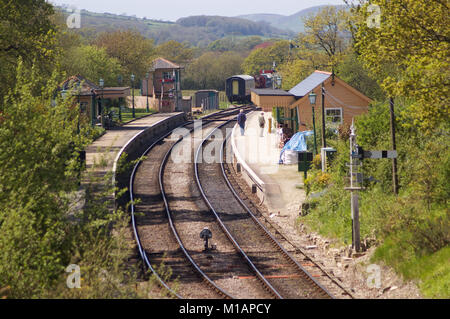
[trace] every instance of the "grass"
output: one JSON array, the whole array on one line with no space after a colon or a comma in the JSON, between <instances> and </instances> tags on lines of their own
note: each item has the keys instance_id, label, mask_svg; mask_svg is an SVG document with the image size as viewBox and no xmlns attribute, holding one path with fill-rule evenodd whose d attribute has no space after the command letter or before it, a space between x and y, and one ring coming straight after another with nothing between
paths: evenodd
<instances>
[{"instance_id":1,"label":"grass","mask_svg":"<svg viewBox=\"0 0 450 319\"><path fill-rule=\"evenodd\" d=\"M382 261L387 265L391 267L404 279L414 281L425 298L450 298L449 286L450 282L450 249L448 242L450 237L448 224L449 220L448 208L443 203L436 203L428 207L417 189L406 184L398 196L393 195L382 183L368 185L366 190L359 192L360 230L362 242L365 239L375 240L377 246L373 256L373 261ZM320 197L309 200L310 210L308 215L299 217L299 221L304 222L308 227L326 237L336 239L339 245L343 244L350 245L352 236L351 230L350 201L350 193L343 188L348 184L345 179L348 174L347 161L348 147L341 143L337 145L338 153L332 165L331 179L321 184L320 171L312 169L309 173L306 188L313 192L318 192L326 188L327 192Z\"/></svg>"},{"instance_id":2,"label":"grass","mask_svg":"<svg viewBox=\"0 0 450 319\"><path fill-rule=\"evenodd\" d=\"M122 123L125 123L130 121L134 119L136 119L152 114L156 113L156 111L152 109L148 110L151 112L147 112L146 109L135 109L135 118L133 118L132 113L132 109L130 108L125 108L125 110L121 112L122 119ZM116 114L118 117L118 108L112 108Z\"/></svg>"},{"instance_id":3,"label":"grass","mask_svg":"<svg viewBox=\"0 0 450 319\"><path fill-rule=\"evenodd\" d=\"M396 241L388 239L376 250L373 257L373 261L383 261L388 264L393 266L396 271L402 275L404 279L417 281L420 289L424 296L428 298L443 298L448 299L450 296L450 247L445 247L434 253L421 256L416 256L413 252L398 246Z\"/></svg>"}]
</instances>

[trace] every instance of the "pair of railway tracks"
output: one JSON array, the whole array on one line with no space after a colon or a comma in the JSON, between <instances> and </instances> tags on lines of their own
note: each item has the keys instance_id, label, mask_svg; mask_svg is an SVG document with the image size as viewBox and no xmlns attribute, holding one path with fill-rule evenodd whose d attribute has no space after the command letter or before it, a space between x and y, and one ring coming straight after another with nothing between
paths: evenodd
<instances>
[{"instance_id":1,"label":"pair of railway tracks","mask_svg":"<svg viewBox=\"0 0 450 319\"><path fill-rule=\"evenodd\" d=\"M168 139L170 133L151 145L144 154L147 158L134 167L130 181L130 187L132 224L141 257L166 291L178 298L334 298L332 294L323 286L289 253L260 221L235 190L236 181L231 178L228 164L223 162L228 129L234 126L235 110L221 112L207 118L202 129L206 136L195 136L194 123L184 125L185 135ZM206 226L213 232L216 249L204 250L199 233ZM163 278L155 265L165 264L174 272L172 278ZM175 155L186 151L185 161L178 162ZM202 155L208 151L214 160L205 160ZM172 280L175 275L178 289L174 289ZM195 152L189 153L193 145ZM141 201L134 204L136 197Z\"/></svg>"}]
</instances>

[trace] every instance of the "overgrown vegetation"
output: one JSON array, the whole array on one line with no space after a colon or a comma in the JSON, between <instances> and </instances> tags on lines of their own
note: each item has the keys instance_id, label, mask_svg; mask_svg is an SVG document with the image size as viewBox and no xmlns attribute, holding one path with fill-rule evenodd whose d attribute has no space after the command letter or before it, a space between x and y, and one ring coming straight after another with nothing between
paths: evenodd
<instances>
[{"instance_id":1,"label":"overgrown vegetation","mask_svg":"<svg viewBox=\"0 0 450 319\"><path fill-rule=\"evenodd\" d=\"M406 279L415 280L426 297L448 298L450 294L449 284L450 266L448 262L450 237L449 184L450 169L448 96L446 87L449 74L448 60L442 57L443 52L448 52L448 26L437 25L427 17L444 14L445 8L442 2L434 1L375 1L382 9L383 15L380 28L368 28L365 22L367 17L366 4L353 12L354 20L360 22L353 25L355 57L367 70L365 76L369 81L372 77L381 87L371 84L372 97L377 98L370 108L368 113L356 119L357 142L367 150L391 150L389 103L383 96L395 96L396 127L400 191L397 196L392 193L392 160L377 160L365 159L363 168L365 190L360 192L361 236L366 245L378 245L372 260L382 261L391 266ZM348 185L349 142L347 134L342 134L343 140L336 135L329 143L338 150L337 156L328 168L328 173L323 173L318 169L313 170L305 183L309 193L321 193L320 197L310 197L310 212L302 220L325 236L334 237L344 244L351 244L350 193L343 188ZM344 60L340 70L351 70ZM345 71L350 77L358 73ZM427 50L432 47L437 51L432 53ZM397 46L392 46L394 40Z\"/></svg>"},{"instance_id":2,"label":"overgrown vegetation","mask_svg":"<svg viewBox=\"0 0 450 319\"><path fill-rule=\"evenodd\" d=\"M1 68L0 107L0 295L12 298L79 298L132 298L146 296L146 289L135 289L137 269L124 263L131 251L124 237L128 215L119 210L111 214L101 199L102 193L88 198L86 209L73 208L80 179L79 152L103 131L91 128L70 99L65 100L55 94L58 83L77 72L96 83L102 77L108 86L130 86L130 74L136 74L135 89L139 85L154 58L161 56L185 67L182 76L184 89L223 89L226 77L238 73L257 74L260 70L272 68L274 61L283 78L283 89L290 89L316 69L335 71L339 77L374 100L368 114L355 119L359 144L369 151L391 149L388 98L394 97L395 106L400 194L392 194L392 170L390 160L364 160L365 190L361 192L361 233L365 245L378 245L373 259L392 266L407 279L417 280L425 296L449 298L449 211L448 207L450 171L449 136L449 37L448 6L439 0L372 0L372 4L379 5L382 13L379 28L368 25L369 12L365 0L351 10L324 7L304 19L304 31L291 43L280 38L287 34L261 24L219 18L192 17L174 24L143 20L154 31L152 40L141 29L129 30L128 26L137 19L123 16L120 30L83 28L79 30L67 30L64 16L55 12L52 6L44 0L0 1L0 64ZM341 127L336 136L331 129L326 132L329 144L338 150L326 173L319 171L320 158L315 158L314 167L305 183L307 192L321 195L310 199L310 213L300 219L322 234L333 237L346 244L351 242L350 194L346 191L349 159L348 127ZM80 265L83 281L80 289L67 289L65 268L72 263ZM91 180L92 185L103 181ZM111 192L112 184L104 192ZM225 24L227 33L221 31Z\"/></svg>"},{"instance_id":3,"label":"overgrown vegetation","mask_svg":"<svg viewBox=\"0 0 450 319\"><path fill-rule=\"evenodd\" d=\"M47 1L20 1L20 7L10 8L19 2L1 1L2 18L9 23L2 23L0 44L2 73L6 80L2 82L0 106L0 298L138 298L147 296L148 285L136 290L137 275L140 270L139 265L130 265L127 261L132 253L126 235L129 217L123 210L111 210L104 198L106 194L112 194L111 173L101 180L82 174L83 166L78 154L103 131L92 127L81 114L73 97L62 98L56 91L61 77L58 63L62 47L56 47L58 30L51 21L52 11ZM67 285L68 275L66 268L72 264L79 265L81 279L80 288L69 289ZM22 27L14 22L27 20L29 24L34 19L45 27L28 28L25 39L20 33L24 30L13 30ZM90 185L85 200L80 194L79 186L83 175L87 180L85 185ZM91 189L99 184L104 185L100 192ZM17 38L3 36L10 32L15 32ZM41 62L41 55L49 59Z\"/></svg>"}]
</instances>

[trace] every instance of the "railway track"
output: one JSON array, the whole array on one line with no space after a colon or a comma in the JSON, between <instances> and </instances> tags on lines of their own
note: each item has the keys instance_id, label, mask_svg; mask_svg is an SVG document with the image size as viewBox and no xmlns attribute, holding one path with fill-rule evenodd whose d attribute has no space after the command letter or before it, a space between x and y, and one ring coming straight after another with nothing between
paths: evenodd
<instances>
[{"instance_id":1,"label":"railway track","mask_svg":"<svg viewBox=\"0 0 450 319\"><path fill-rule=\"evenodd\" d=\"M288 253L259 221L239 198L226 177L223 166L223 146L226 140L218 141L210 139L214 132L207 137L197 149L195 162L197 186L201 189L202 195L221 227L235 247L253 270L254 274L275 298L293 298L297 299L308 298L333 298L333 295L329 292L319 283ZM220 149L220 160L209 163L205 162L199 163L198 158L200 154L204 152L204 148ZM220 148L209 146L210 143L220 144ZM252 278L243 276L243 280ZM226 136L224 131L221 136Z\"/></svg>"},{"instance_id":2,"label":"railway track","mask_svg":"<svg viewBox=\"0 0 450 319\"><path fill-rule=\"evenodd\" d=\"M226 129L234 126L235 112L224 111L208 116L203 122L203 131L208 131L207 136L196 136L193 121L184 125L184 134L178 138L168 138L171 132L151 145L144 154L147 158L135 165L130 181L130 191L133 228L140 254L145 264L155 276L164 290L174 297L202 299L213 298L297 298L334 298L335 288L329 285L325 287L315 279L317 272L316 264L304 254L298 263L299 249L290 247L288 241L267 220L263 225L258 218L262 216L244 194L242 201L238 193L242 195L245 191L232 174L228 165L222 161L227 138L212 139L216 134L226 137ZM203 243L198 234L206 226L214 233L213 239L216 249L203 250ZM194 152L189 154L189 160L181 163L176 160L177 154L192 150L192 139L185 139L189 136L194 138ZM199 157L207 151L216 159L199 161ZM170 268L173 274L165 274L162 264ZM283 244L291 248L288 253ZM137 197L140 201L134 204Z\"/></svg>"},{"instance_id":3,"label":"railway track","mask_svg":"<svg viewBox=\"0 0 450 319\"><path fill-rule=\"evenodd\" d=\"M268 211L265 215L259 199L252 191L246 182L238 176L234 169L230 158L228 161L224 158L224 154L231 154L231 144L228 136L223 146L223 150L228 147L230 150L220 155L223 159L222 165L222 174L231 191L235 197L248 212L262 230L273 243L285 248L283 254L290 255L294 259L314 278L333 296L348 299L353 299L354 297L337 279L306 253L303 248L295 244L284 235L282 230L270 220Z\"/></svg>"},{"instance_id":4,"label":"railway track","mask_svg":"<svg viewBox=\"0 0 450 319\"><path fill-rule=\"evenodd\" d=\"M184 234L179 234L177 228L181 214L175 213L173 208L176 204L169 191L168 195L164 185L164 175L171 163L170 153L183 141L182 136L178 139L167 139L171 132L154 143L143 153L147 158L143 161L137 163L133 170L130 180L130 189L132 224L140 255L146 265L155 276L163 288L168 291L171 296L178 298L232 298L232 296L216 285L199 265L204 267L205 257L202 253L185 247L185 242ZM204 122L205 126L221 125L224 118L235 117L237 113L233 110L221 112L208 117ZM170 267L173 272L172 276L161 274L160 264ZM195 123L189 123L182 128L191 135ZM214 269L218 266L209 261L210 256L206 256L206 263L210 263L210 269ZM183 294L176 292L176 285L182 288ZM178 282L173 282L174 277L178 277ZM138 197L139 203L133 203ZM195 195L192 200L195 202Z\"/></svg>"}]
</instances>

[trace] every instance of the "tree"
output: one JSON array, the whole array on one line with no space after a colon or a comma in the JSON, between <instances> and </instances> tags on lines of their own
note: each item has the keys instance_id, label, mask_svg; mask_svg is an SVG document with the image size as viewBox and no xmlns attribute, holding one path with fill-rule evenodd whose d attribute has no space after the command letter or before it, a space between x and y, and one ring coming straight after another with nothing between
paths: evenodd
<instances>
[{"instance_id":1,"label":"tree","mask_svg":"<svg viewBox=\"0 0 450 319\"><path fill-rule=\"evenodd\" d=\"M287 61L289 57L289 41L285 40L282 40L275 43L271 46L266 48L257 49L251 52L247 58L243 61L242 68L245 73L251 75L259 74L259 71L265 69L272 69L274 61L277 66Z\"/></svg>"},{"instance_id":2,"label":"tree","mask_svg":"<svg viewBox=\"0 0 450 319\"><path fill-rule=\"evenodd\" d=\"M182 64L186 64L192 60L193 56L194 50L188 47L187 43L181 43L171 40L157 46L156 49L156 54L169 60L175 63Z\"/></svg>"},{"instance_id":3,"label":"tree","mask_svg":"<svg viewBox=\"0 0 450 319\"><path fill-rule=\"evenodd\" d=\"M363 65L354 52L350 52L345 55L342 61L338 67L336 71L339 77L347 83L361 92L372 99L382 101L386 98L385 94L377 82L374 78L370 77L369 72Z\"/></svg>"},{"instance_id":4,"label":"tree","mask_svg":"<svg viewBox=\"0 0 450 319\"><path fill-rule=\"evenodd\" d=\"M329 58L329 64L333 66L337 65L342 55L350 43L346 34L349 35L347 26L348 14L345 9L338 9L333 6L324 6L317 14L308 16L305 20L304 26L305 30L305 36L301 39L310 45L312 49L316 49L323 50Z\"/></svg>"},{"instance_id":5,"label":"tree","mask_svg":"<svg viewBox=\"0 0 450 319\"><path fill-rule=\"evenodd\" d=\"M117 79L121 72L121 65L117 59L109 57L105 49L87 45L88 46L81 46L66 53L62 61L62 70L66 72L68 76L79 74L96 83L98 83L99 78L103 78L106 86L113 86L117 85Z\"/></svg>"},{"instance_id":6,"label":"tree","mask_svg":"<svg viewBox=\"0 0 450 319\"><path fill-rule=\"evenodd\" d=\"M0 78L0 97L4 97L8 91L14 87L16 82L15 78L18 58L22 59L23 63L29 67L34 63L35 67L40 69L40 72L50 75L54 66L53 60L55 55L55 43L54 39L55 29L51 19L53 13L53 9L52 5L43 0L28 0L14 1L0 0Z\"/></svg>"},{"instance_id":7,"label":"tree","mask_svg":"<svg viewBox=\"0 0 450 319\"><path fill-rule=\"evenodd\" d=\"M139 32L130 30L124 31L119 30L114 32L106 32L99 35L95 41L95 45L105 49L109 56L118 60L122 67L123 79L130 79L131 74L135 75L138 80L144 78L150 66L152 60L155 56L155 49L153 41L142 36Z\"/></svg>"},{"instance_id":8,"label":"tree","mask_svg":"<svg viewBox=\"0 0 450 319\"><path fill-rule=\"evenodd\" d=\"M449 60L450 38L448 24L442 21L448 21L448 5L445 1L435 0L378 0L370 2L381 9L380 26L375 26L367 22L374 16L371 7L363 3L354 8L355 15L353 29L353 35L355 39L355 47L364 65L378 81L388 96L396 97L401 96L414 100L406 115L414 119L414 125L428 131L441 125L448 126L450 117L449 89L450 85L450 73Z\"/></svg>"},{"instance_id":9,"label":"tree","mask_svg":"<svg viewBox=\"0 0 450 319\"><path fill-rule=\"evenodd\" d=\"M317 69L325 70L329 70L329 68L323 65L326 65L328 60L326 55L320 52L308 49L300 49L293 53L291 58L284 63L280 65L278 69L281 74L283 79L282 84L282 89L288 90L292 88L308 76Z\"/></svg>"},{"instance_id":10,"label":"tree","mask_svg":"<svg viewBox=\"0 0 450 319\"><path fill-rule=\"evenodd\" d=\"M225 86L225 79L233 75L242 73L240 66L243 60L241 56L235 53L227 52L220 54L212 52L207 52L194 61L194 62L187 66L185 73L183 86L187 89L209 89L224 90Z\"/></svg>"},{"instance_id":11,"label":"tree","mask_svg":"<svg viewBox=\"0 0 450 319\"><path fill-rule=\"evenodd\" d=\"M37 67L30 70L19 58L17 74L17 86L5 97L3 110L4 118L0 126L0 284L11 287L11 296L26 298L39 296L47 289L52 286L70 260L69 243L70 238L66 234L66 212L68 201L64 193L77 188L77 171L79 167L75 151L82 149L84 142L83 135L77 134L79 113L70 100L63 101L61 97L57 97L53 107L52 102L57 85L57 75L52 76L46 87L42 87L41 95L37 96L32 92L41 75ZM80 131L84 133L83 126Z\"/></svg>"}]
</instances>

